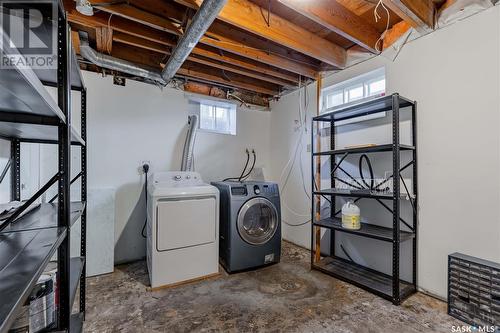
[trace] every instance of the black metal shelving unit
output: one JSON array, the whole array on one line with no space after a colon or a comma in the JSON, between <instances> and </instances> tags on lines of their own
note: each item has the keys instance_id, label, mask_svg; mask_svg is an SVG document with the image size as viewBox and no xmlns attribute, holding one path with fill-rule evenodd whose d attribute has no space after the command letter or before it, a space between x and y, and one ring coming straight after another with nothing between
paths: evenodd
<instances>
[{"instance_id":1,"label":"black metal shelving unit","mask_svg":"<svg viewBox=\"0 0 500 333\"><path fill-rule=\"evenodd\" d=\"M43 271L57 251L57 316L55 331L70 332L81 332L85 311L85 266L87 177L86 170L86 90L71 42L71 35L64 8L60 0L50 0L52 8L56 9L57 15L50 20L44 20L44 31L48 34L55 34L57 41L57 69L35 69L22 67L2 68L0 78L0 138L11 141L11 200L21 200L21 143L55 144L58 148L58 172L43 186L11 217L0 228L0 333L8 331ZM81 135L73 128L71 120L71 90L81 91ZM71 229L79 218L81 222L81 243L79 256L72 258L70 253ZM45 203L21 216L23 212L53 185L57 184L58 194L49 203ZM70 167L72 147L80 146L81 172L71 180ZM71 202L70 186L77 178L81 178L81 197L79 202ZM32 2L25 6L40 10L45 17L48 0L40 3ZM4 48L0 51L6 55L22 55L22 51ZM53 99L45 86L57 87L57 101ZM78 289L80 304L76 313L71 313ZM3 46L10 42L6 33L2 30Z\"/></svg>"},{"instance_id":2,"label":"black metal shelving unit","mask_svg":"<svg viewBox=\"0 0 500 333\"><path fill-rule=\"evenodd\" d=\"M417 252L418 218L417 155L416 117L417 103L397 94L393 94L343 108L312 118L311 145L315 148L315 140L321 140L321 132L320 123L328 123L330 127L330 146L328 150L312 152L311 166L312 174L312 191L311 258L311 269L320 271L344 281L348 282L389 300L398 306L405 298L417 291ZM341 162L349 155L373 153L392 152L392 174L389 178L400 180L400 172L410 167L412 171L413 185L411 196L400 192L400 181L394 181L391 193L365 189L344 189L336 188L335 174L339 171ZM372 146L338 149L335 145L336 122L382 112L389 112L392 119L392 143ZM335 236L336 232L347 233L392 244L392 274L389 275L361 265L336 255ZM350 230L343 228L339 216L341 210L336 210L336 197L348 197L355 198L355 202L364 199L376 200L384 208L392 213L392 228L362 222L360 230ZM400 278L400 244L407 241L412 242L412 281L405 281ZM320 164L314 161L322 156L330 157L330 169L334 173L329 172L330 188L323 189L316 185L316 170ZM412 145L400 144L400 113L404 107L411 110ZM330 253L316 258L317 244L315 232L319 227L330 231ZM317 217L318 195L330 200L330 217ZM413 208L411 224L401 218L401 200L410 200ZM401 155L404 151L412 153L410 162L401 166Z\"/></svg>"}]
</instances>

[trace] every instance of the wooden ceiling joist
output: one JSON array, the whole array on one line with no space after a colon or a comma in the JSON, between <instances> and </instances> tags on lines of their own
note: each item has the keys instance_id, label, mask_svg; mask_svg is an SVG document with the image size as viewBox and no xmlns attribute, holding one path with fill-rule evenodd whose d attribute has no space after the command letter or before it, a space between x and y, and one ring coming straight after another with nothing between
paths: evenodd
<instances>
[{"instance_id":1,"label":"wooden ceiling joist","mask_svg":"<svg viewBox=\"0 0 500 333\"><path fill-rule=\"evenodd\" d=\"M262 80L268 82L288 87L299 84L298 82L292 83L288 81L273 77L263 73L258 73L258 68L254 68L254 71L246 69L242 67L236 66L230 61L224 61L220 60L225 58L219 54L212 51L204 50L198 47L193 49L192 53L188 58L190 61L235 73ZM170 48L161 44L149 41L133 36L121 33L114 34L114 41L125 44L160 53L164 55L170 55Z\"/></svg>"},{"instance_id":2,"label":"wooden ceiling joist","mask_svg":"<svg viewBox=\"0 0 500 333\"><path fill-rule=\"evenodd\" d=\"M107 53L111 53L112 48L113 34L113 29L106 27L97 27L96 30L96 46L98 51L101 52Z\"/></svg>"},{"instance_id":3,"label":"wooden ceiling joist","mask_svg":"<svg viewBox=\"0 0 500 333\"><path fill-rule=\"evenodd\" d=\"M136 8L127 4L116 4L114 5L109 5L98 7L101 10L110 14L116 15L148 26L153 28L174 34L179 35L182 33L178 26L173 23L169 20L162 17Z\"/></svg>"},{"instance_id":4,"label":"wooden ceiling joist","mask_svg":"<svg viewBox=\"0 0 500 333\"><path fill-rule=\"evenodd\" d=\"M281 79L288 82L286 86L291 84L297 86L299 83L299 76L282 70L241 57L228 52L223 52L217 49L203 45L199 46L194 48L191 54L202 56L226 63L231 64L253 71Z\"/></svg>"},{"instance_id":5,"label":"wooden ceiling joist","mask_svg":"<svg viewBox=\"0 0 500 333\"><path fill-rule=\"evenodd\" d=\"M211 70L205 66L191 63L187 61L178 72L179 75L189 77L200 80L204 80L208 82L214 82L227 87L239 88L272 96L279 94L279 89L277 85L268 84L261 81L252 79L236 74L219 71L218 72Z\"/></svg>"},{"instance_id":6,"label":"wooden ceiling joist","mask_svg":"<svg viewBox=\"0 0 500 333\"><path fill-rule=\"evenodd\" d=\"M251 59L269 65L284 69L285 70L293 72L308 78L314 78L318 69L308 64L299 62L280 55L267 52L263 49L260 49L248 46L236 40L231 39L221 35L215 35L210 32L210 36L204 36L200 41L200 43L207 45Z\"/></svg>"},{"instance_id":7,"label":"wooden ceiling joist","mask_svg":"<svg viewBox=\"0 0 500 333\"><path fill-rule=\"evenodd\" d=\"M407 32L411 27L409 23L405 21L401 21L393 26L392 28L388 30L384 38L383 43L383 48L384 50L389 47L393 44Z\"/></svg>"},{"instance_id":8,"label":"wooden ceiling joist","mask_svg":"<svg viewBox=\"0 0 500 333\"><path fill-rule=\"evenodd\" d=\"M78 31L72 30L71 33L71 39L72 45L74 49L77 54L80 54L80 40L79 36Z\"/></svg>"},{"instance_id":9,"label":"wooden ceiling joist","mask_svg":"<svg viewBox=\"0 0 500 333\"><path fill-rule=\"evenodd\" d=\"M252 78L203 65L198 64L190 61L186 61L182 68L177 72L181 76L190 77L194 79L203 80L207 82L213 82L227 87L238 88L254 92L272 96L277 95L280 89L278 85ZM160 65L163 55L159 53L117 43L113 46L112 56L139 64L144 67L159 71L161 69Z\"/></svg>"},{"instance_id":10,"label":"wooden ceiling joist","mask_svg":"<svg viewBox=\"0 0 500 333\"><path fill-rule=\"evenodd\" d=\"M376 52L375 45L385 28L386 21L374 22L373 13L377 0L228 0L225 6L194 48L177 74L195 81L239 91L252 92L266 100L315 77L323 70L341 69L346 66L347 51L356 48L367 54ZM85 16L76 11L74 0L62 0L68 12L67 18L74 28L88 33L91 46L100 52L158 71L167 60L190 21L204 0L88 0L96 9L94 16ZM384 48L404 33L410 25L421 31L430 31L434 25L437 0L383 0L390 13L389 28L384 41ZM78 39L78 34L72 33L74 44ZM90 66L93 71L99 68Z\"/></svg>"},{"instance_id":11,"label":"wooden ceiling joist","mask_svg":"<svg viewBox=\"0 0 500 333\"><path fill-rule=\"evenodd\" d=\"M256 72L273 77L277 78L276 83L288 86L292 85L296 87L299 83L298 76L278 70L269 66L264 66L232 54L219 52L202 45L195 47L192 51L192 55L196 55L201 56L225 63L235 65L241 68ZM138 37L119 32L114 34L113 39L118 42L137 47L165 54L170 54L170 48L176 45L174 42L170 43L158 43Z\"/></svg>"},{"instance_id":12,"label":"wooden ceiling joist","mask_svg":"<svg viewBox=\"0 0 500 333\"><path fill-rule=\"evenodd\" d=\"M436 8L433 0L384 0L383 3L406 22L407 22L418 31L422 33L428 33L434 29Z\"/></svg>"},{"instance_id":13,"label":"wooden ceiling joist","mask_svg":"<svg viewBox=\"0 0 500 333\"><path fill-rule=\"evenodd\" d=\"M346 59L346 51L341 47L297 25L272 13L269 13L269 22L267 22L263 14L267 10L247 0L229 0L219 14L218 19L237 27L286 47L300 52L338 68L344 68ZM178 2L195 9L199 8L203 0L175 0Z\"/></svg>"},{"instance_id":14,"label":"wooden ceiling joist","mask_svg":"<svg viewBox=\"0 0 500 333\"><path fill-rule=\"evenodd\" d=\"M192 81L188 81L183 85L184 91L219 98L224 98L228 97L228 94L223 88L208 84ZM233 96L234 96L237 102L241 102L249 104L257 105L269 108L269 100L259 94L250 94L243 92L236 92L236 91L229 94L229 97Z\"/></svg>"},{"instance_id":15,"label":"wooden ceiling joist","mask_svg":"<svg viewBox=\"0 0 500 333\"><path fill-rule=\"evenodd\" d=\"M116 31L139 37L167 45L170 45L175 42L171 34L167 34L161 31L127 19L113 15L110 20L110 15L106 13L96 13L92 16L86 16L76 11L73 3L72 7L66 3L68 0L65 0L65 7L68 9L67 13L67 17L70 22L95 29L98 27L109 27L115 31ZM69 0L71 5L72 0Z\"/></svg>"},{"instance_id":16,"label":"wooden ceiling joist","mask_svg":"<svg viewBox=\"0 0 500 333\"><path fill-rule=\"evenodd\" d=\"M211 37L203 37L200 43L214 47L225 51L225 58L229 57L233 54L268 66L272 66L286 70L303 76L309 78L314 78L318 69L299 57L291 51L289 57L275 53L279 52L267 44L269 51L264 50L264 46L257 43L266 44L253 37L246 37L245 40L250 39L253 44L262 47L262 49L247 46L237 39L236 32L226 28L225 26L215 25L208 34ZM95 28L102 26L108 26L114 30L120 32L168 46L174 46L176 42L174 36L142 24L119 17L114 16L109 20L109 14L103 13L97 13L91 17L83 15L77 12L73 5L67 4L69 21L90 27ZM259 69L262 73L279 77L292 82L298 82L298 78L293 79L290 75L272 73L270 69L264 67ZM228 37L221 35L220 31L226 31Z\"/></svg>"},{"instance_id":17,"label":"wooden ceiling joist","mask_svg":"<svg viewBox=\"0 0 500 333\"><path fill-rule=\"evenodd\" d=\"M381 34L375 27L337 2L329 0L315 0L311 1L297 0L278 0L283 4L288 7L330 30L335 32L372 52L377 53L375 46Z\"/></svg>"}]
</instances>

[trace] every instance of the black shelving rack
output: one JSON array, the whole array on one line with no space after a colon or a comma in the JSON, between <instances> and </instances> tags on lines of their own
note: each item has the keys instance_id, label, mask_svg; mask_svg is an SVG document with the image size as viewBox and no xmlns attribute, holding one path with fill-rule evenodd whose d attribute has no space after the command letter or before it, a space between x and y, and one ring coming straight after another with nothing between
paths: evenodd
<instances>
[{"instance_id":1,"label":"black shelving rack","mask_svg":"<svg viewBox=\"0 0 500 333\"><path fill-rule=\"evenodd\" d=\"M361 103L349 106L316 116L312 120L311 140L312 154L311 158L312 184L311 248L311 269L320 271L369 291L398 305L417 290L417 246L418 224L417 149L416 113L417 103L397 94L392 94ZM386 181L393 179L392 191L388 193L372 190L340 189L336 187L336 175L344 158L352 154L363 154L392 151L392 174ZM338 149L335 145L336 124L341 121L374 114L388 111L392 119L392 143L372 146ZM347 233L392 244L392 274L386 274L336 255L335 233ZM349 230L342 227L340 213L336 208L336 197L347 197L356 198L354 202L364 199L375 200L392 214L392 228L362 222L361 230ZM404 281L400 276L400 244L408 241L412 241L412 281ZM400 143L400 113L411 109L411 123L412 145L404 145ZM330 188L321 189L321 180L317 180L316 169L322 165L317 160L323 156L330 157ZM400 180L400 173L407 168L412 169L413 189L411 196L400 193ZM314 152L316 140L321 140L322 130L318 124L327 123L330 128L329 150ZM321 255L317 237L319 233L314 233L322 228L330 231L330 253ZM406 199L411 200L412 212L411 224L401 218L401 201ZM320 196L330 201L330 213L328 217L318 215L318 203ZM404 150L410 152L411 160L402 167L401 163L401 154Z\"/></svg>"},{"instance_id":2,"label":"black shelving rack","mask_svg":"<svg viewBox=\"0 0 500 333\"><path fill-rule=\"evenodd\" d=\"M47 34L55 34L57 41L57 69L37 69L21 67L0 68L0 138L11 141L11 200L21 200L21 143L37 143L58 145L58 172L20 207L0 228L0 333L8 332L42 273L57 251L57 299L56 324L52 330L59 332L81 332L85 313L85 277L87 173L86 166L86 101L87 93L71 42L71 33L62 2L58 0L25 3L27 9L38 9L44 16L44 29ZM79 91L81 95L81 135L73 128L71 120L71 90ZM70 257L71 229L79 218L81 222L81 243L79 257ZM42 204L21 216L24 211L52 186L57 184L57 195L50 202ZM79 174L71 180L70 168L72 147L80 147L81 169ZM70 185L79 178L81 179L81 201L72 202L70 196ZM22 50L2 48L1 52L6 55L22 55ZM57 102L50 94L45 86L57 87ZM80 303L78 309L72 312L78 289ZM2 30L3 45L9 45L9 36ZM52 6L51 13L46 10ZM6 6L4 1L0 6Z\"/></svg>"}]
</instances>

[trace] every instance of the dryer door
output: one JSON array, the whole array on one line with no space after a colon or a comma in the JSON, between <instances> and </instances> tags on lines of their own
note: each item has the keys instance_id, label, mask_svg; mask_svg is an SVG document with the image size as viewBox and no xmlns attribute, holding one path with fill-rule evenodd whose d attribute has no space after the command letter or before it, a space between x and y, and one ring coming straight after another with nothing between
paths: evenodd
<instances>
[{"instance_id":1,"label":"dryer door","mask_svg":"<svg viewBox=\"0 0 500 333\"><path fill-rule=\"evenodd\" d=\"M238 214L237 223L238 231L241 238L248 243L254 245L259 245L264 244L270 240L274 235L278 227L278 213L274 205L268 200L264 198L254 198L247 201L241 208Z\"/></svg>"},{"instance_id":2,"label":"dryer door","mask_svg":"<svg viewBox=\"0 0 500 333\"><path fill-rule=\"evenodd\" d=\"M157 251L165 251L211 243L216 240L217 207L217 202L215 197L194 197L192 198L164 199L159 201L157 207Z\"/></svg>"}]
</instances>

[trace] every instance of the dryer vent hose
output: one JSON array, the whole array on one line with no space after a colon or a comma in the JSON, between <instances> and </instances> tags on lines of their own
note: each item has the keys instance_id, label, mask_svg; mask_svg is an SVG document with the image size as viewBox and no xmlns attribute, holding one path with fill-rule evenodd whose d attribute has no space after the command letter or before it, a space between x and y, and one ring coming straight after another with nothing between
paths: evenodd
<instances>
[{"instance_id":1,"label":"dryer vent hose","mask_svg":"<svg viewBox=\"0 0 500 333\"><path fill-rule=\"evenodd\" d=\"M183 151L181 167L181 171L194 171L194 146L196 137L196 133L198 126L198 118L195 114L188 117L188 129L185 142Z\"/></svg>"}]
</instances>

